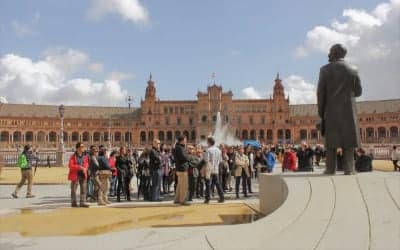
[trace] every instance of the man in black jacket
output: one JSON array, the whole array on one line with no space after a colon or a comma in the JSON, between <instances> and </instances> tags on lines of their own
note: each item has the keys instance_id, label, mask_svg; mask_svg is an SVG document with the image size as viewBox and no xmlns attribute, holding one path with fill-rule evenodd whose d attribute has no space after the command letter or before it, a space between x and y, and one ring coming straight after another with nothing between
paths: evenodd
<instances>
[{"instance_id":1,"label":"man in black jacket","mask_svg":"<svg viewBox=\"0 0 400 250\"><path fill-rule=\"evenodd\" d=\"M160 144L160 140L154 138L152 148L150 151L150 156L149 154L150 162L150 170L152 179L151 190L151 200L154 201L161 201L160 197L161 181L162 177L161 160Z\"/></svg>"},{"instance_id":2,"label":"man in black jacket","mask_svg":"<svg viewBox=\"0 0 400 250\"><path fill-rule=\"evenodd\" d=\"M189 160L190 160L186 152L186 151L185 147L186 143L185 137L181 136L179 136L177 142L175 146L174 156L175 160L177 180L178 182L176 189L176 194L174 203L178 203L183 205L187 205L188 187L188 174Z\"/></svg>"},{"instance_id":3,"label":"man in black jacket","mask_svg":"<svg viewBox=\"0 0 400 250\"><path fill-rule=\"evenodd\" d=\"M297 152L298 164L298 170L296 171L313 171L312 161L313 157L313 150L308 146L306 142L302 142L301 146Z\"/></svg>"}]
</instances>

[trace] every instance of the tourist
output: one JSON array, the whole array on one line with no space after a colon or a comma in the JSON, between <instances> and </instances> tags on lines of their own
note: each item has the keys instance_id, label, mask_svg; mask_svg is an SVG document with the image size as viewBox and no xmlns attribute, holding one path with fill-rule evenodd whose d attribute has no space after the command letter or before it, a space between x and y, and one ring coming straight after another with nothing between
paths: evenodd
<instances>
[{"instance_id":1,"label":"tourist","mask_svg":"<svg viewBox=\"0 0 400 250\"><path fill-rule=\"evenodd\" d=\"M188 201L192 201L196 191L197 187L197 179L199 176L199 174L200 158L197 156L195 147L191 145L187 146L189 162L188 174L189 182L189 196Z\"/></svg>"},{"instance_id":2,"label":"tourist","mask_svg":"<svg viewBox=\"0 0 400 250\"><path fill-rule=\"evenodd\" d=\"M232 189L232 180L234 179L235 175L235 154L234 147L232 146L230 146L227 155L228 156L229 174L227 178L227 183L228 189L231 193Z\"/></svg>"},{"instance_id":3,"label":"tourist","mask_svg":"<svg viewBox=\"0 0 400 250\"><path fill-rule=\"evenodd\" d=\"M288 170L292 171L296 171L297 170L296 159L296 154L295 154L293 149L291 146L287 146L285 152L283 156L282 167L282 172L284 172Z\"/></svg>"},{"instance_id":4,"label":"tourist","mask_svg":"<svg viewBox=\"0 0 400 250\"><path fill-rule=\"evenodd\" d=\"M47 155L47 159L46 160L48 169L49 168L51 168L51 164L50 155Z\"/></svg>"},{"instance_id":5,"label":"tourist","mask_svg":"<svg viewBox=\"0 0 400 250\"><path fill-rule=\"evenodd\" d=\"M109 192L111 197L117 196L116 195L117 175L116 160L116 159L118 152L114 150L114 151L111 152L110 155L109 159L108 159L112 174L110 184L110 190Z\"/></svg>"},{"instance_id":6,"label":"tourist","mask_svg":"<svg viewBox=\"0 0 400 250\"><path fill-rule=\"evenodd\" d=\"M398 165L400 158L400 152L398 151L396 146L393 146L391 154L391 159L393 163L394 169L394 171L397 171L397 168L400 172L400 166Z\"/></svg>"},{"instance_id":7,"label":"tourist","mask_svg":"<svg viewBox=\"0 0 400 250\"><path fill-rule=\"evenodd\" d=\"M150 161L150 171L152 180L151 189L151 201L161 201L160 194L161 189L162 169L161 170L162 164L162 158L160 150L160 140L154 138L152 148L149 155Z\"/></svg>"},{"instance_id":8,"label":"tourist","mask_svg":"<svg viewBox=\"0 0 400 250\"><path fill-rule=\"evenodd\" d=\"M89 177L87 187L88 185L88 193L90 197L90 201L95 201L97 200L99 202L98 196L100 187L100 181L98 173L99 169L99 164L98 159L99 151L97 147L97 146L92 145L91 147L90 145L89 156L89 170L88 168Z\"/></svg>"},{"instance_id":9,"label":"tourist","mask_svg":"<svg viewBox=\"0 0 400 250\"><path fill-rule=\"evenodd\" d=\"M240 182L242 179L242 186L243 192L245 197L247 197L247 182L249 175L250 177L249 168L249 160L248 156L244 153L244 149L243 146L239 146L238 152L236 153L235 158L235 186L236 198L239 198L239 192Z\"/></svg>"},{"instance_id":10,"label":"tourist","mask_svg":"<svg viewBox=\"0 0 400 250\"><path fill-rule=\"evenodd\" d=\"M117 191L117 202L118 202L122 201L120 199L121 191L122 189L124 193L127 201L131 201L130 192L129 186L130 186L131 179L133 175L132 163L129 159L127 154L126 147L122 146L121 148L120 146L120 152L117 158L116 159L116 165L118 173L117 178L118 178Z\"/></svg>"},{"instance_id":11,"label":"tourist","mask_svg":"<svg viewBox=\"0 0 400 250\"><path fill-rule=\"evenodd\" d=\"M88 208L90 204L86 203L87 178L88 174L89 160L88 156L84 154L84 144L79 141L76 145L76 150L74 154L70 156L69 163L69 171L68 178L71 182L71 207L78 207L76 196L76 192L79 184L80 190L80 202L79 206L82 207Z\"/></svg>"},{"instance_id":12,"label":"tourist","mask_svg":"<svg viewBox=\"0 0 400 250\"><path fill-rule=\"evenodd\" d=\"M315 149L314 151L315 159L315 165L318 166L319 166L321 160L323 155L323 148L322 150L321 145L318 144Z\"/></svg>"},{"instance_id":13,"label":"tourist","mask_svg":"<svg viewBox=\"0 0 400 250\"><path fill-rule=\"evenodd\" d=\"M33 180L33 176L32 169L34 162L38 163L38 158L33 154L33 150L31 146L29 145L25 145L24 148L23 152L19 155L18 160L18 164L17 164L21 171L21 179L17 186L16 186L15 190L12 194L12 197L17 198L18 198L18 193L21 188L25 183L27 181L28 181L26 198L31 198L36 197L32 194Z\"/></svg>"},{"instance_id":14,"label":"tourist","mask_svg":"<svg viewBox=\"0 0 400 250\"><path fill-rule=\"evenodd\" d=\"M100 182L100 184L98 192L98 205L104 205L111 204L111 203L108 199L109 179L112 174L108 159L106 157L107 152L105 147L103 146L99 146L99 154L98 158L99 168L98 175Z\"/></svg>"},{"instance_id":15,"label":"tourist","mask_svg":"<svg viewBox=\"0 0 400 250\"><path fill-rule=\"evenodd\" d=\"M249 175L247 177L247 191L250 193L252 193L252 181L251 179L253 175L254 160L254 156L253 151L251 146L249 145L246 149L246 153L249 159L249 167L248 165L249 171Z\"/></svg>"},{"instance_id":16,"label":"tourist","mask_svg":"<svg viewBox=\"0 0 400 250\"><path fill-rule=\"evenodd\" d=\"M342 44L336 44L331 47L328 57L330 62L322 67L320 71L317 94L318 108L318 113L321 119L321 133L325 138L325 142L327 153L325 174L335 174L336 170L336 155L339 151L343 158L343 167L345 175L354 174L354 149L359 147L359 132L356 103L354 98L361 96L362 89L357 71L351 66L344 61L347 51Z\"/></svg>"},{"instance_id":17,"label":"tourist","mask_svg":"<svg viewBox=\"0 0 400 250\"><path fill-rule=\"evenodd\" d=\"M140 193L143 194L144 200L150 201L151 199L151 181L150 166L149 149L145 148L141 155L139 157L138 162L138 166L137 177L139 181L138 190L138 198L140 197Z\"/></svg>"},{"instance_id":18,"label":"tourist","mask_svg":"<svg viewBox=\"0 0 400 250\"><path fill-rule=\"evenodd\" d=\"M210 191L211 185L215 185L216 186L219 197L218 202L221 203L225 202L224 195L218 176L219 174L219 165L222 159L222 157L221 152L219 148L215 146L215 141L213 137L208 137L207 140L208 148L206 152L205 159L205 160L210 167L210 177L205 179L206 190L205 191L205 203L209 203L210 199Z\"/></svg>"},{"instance_id":19,"label":"tourist","mask_svg":"<svg viewBox=\"0 0 400 250\"><path fill-rule=\"evenodd\" d=\"M313 159L313 151L306 142L302 141L301 146L298 150L296 155L298 160L298 167L297 171L313 171L313 165L312 167Z\"/></svg>"},{"instance_id":20,"label":"tourist","mask_svg":"<svg viewBox=\"0 0 400 250\"><path fill-rule=\"evenodd\" d=\"M267 150L268 151L265 156L266 165L267 167L267 171L268 173L272 173L275 166L275 164L277 157L275 153L275 148L271 147L269 151Z\"/></svg>"},{"instance_id":21,"label":"tourist","mask_svg":"<svg viewBox=\"0 0 400 250\"><path fill-rule=\"evenodd\" d=\"M358 172L368 172L372 171L372 160L369 156L365 154L365 150L361 148L360 147L357 151L357 158L355 164L355 170Z\"/></svg>"},{"instance_id":22,"label":"tourist","mask_svg":"<svg viewBox=\"0 0 400 250\"><path fill-rule=\"evenodd\" d=\"M170 184L169 178L171 166L171 160L169 148L167 148L165 144L162 144L161 146L162 170L162 180L163 194L166 194L170 192Z\"/></svg>"},{"instance_id":23,"label":"tourist","mask_svg":"<svg viewBox=\"0 0 400 250\"><path fill-rule=\"evenodd\" d=\"M175 146L174 156L176 169L177 180L176 193L174 202L175 204L188 205L187 201L188 197L188 178L189 158L185 150L186 141L185 137L181 135L177 138L177 142Z\"/></svg>"},{"instance_id":24,"label":"tourist","mask_svg":"<svg viewBox=\"0 0 400 250\"><path fill-rule=\"evenodd\" d=\"M205 153L201 146L199 146L201 145L197 146L196 154L199 159L199 163L198 167L199 171L199 178L198 176L197 181L196 188L197 186L196 195L197 198L201 198L204 197L205 176L207 174L205 174L207 166L206 162L204 159Z\"/></svg>"},{"instance_id":25,"label":"tourist","mask_svg":"<svg viewBox=\"0 0 400 250\"><path fill-rule=\"evenodd\" d=\"M261 149L260 149L256 151L254 160L255 172L255 177L258 178L258 174L266 172L266 167L265 160L262 153Z\"/></svg>"},{"instance_id":26,"label":"tourist","mask_svg":"<svg viewBox=\"0 0 400 250\"><path fill-rule=\"evenodd\" d=\"M221 143L220 149L221 147L221 159L219 171L220 181L222 187L224 192L226 192L228 189L228 185L227 181L229 174L230 176L229 169L229 158L227 154L227 146L222 144Z\"/></svg>"}]
</instances>

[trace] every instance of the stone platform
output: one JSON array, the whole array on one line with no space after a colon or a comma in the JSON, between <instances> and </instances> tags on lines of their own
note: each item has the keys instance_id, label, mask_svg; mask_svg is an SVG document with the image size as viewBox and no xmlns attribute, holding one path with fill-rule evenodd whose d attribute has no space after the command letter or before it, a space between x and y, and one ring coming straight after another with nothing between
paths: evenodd
<instances>
[{"instance_id":1,"label":"stone platform","mask_svg":"<svg viewBox=\"0 0 400 250\"><path fill-rule=\"evenodd\" d=\"M263 174L260 180L260 197L261 210L269 215L250 224L196 227L149 228L129 230L93 236L57 237L23 237L15 233L6 233L0 234L0 249L127 249L286 249L340 249L363 250L376 249L389 250L400 249L400 174L393 172L381 172L363 173L351 176L344 176L340 172L334 176L326 176L321 174L321 168L312 173ZM28 204L18 204L14 199L15 205L3 205L4 190L5 186L0 186L1 209L12 209L18 206L24 206ZM35 225L25 225L30 228Z\"/></svg>"}]
</instances>

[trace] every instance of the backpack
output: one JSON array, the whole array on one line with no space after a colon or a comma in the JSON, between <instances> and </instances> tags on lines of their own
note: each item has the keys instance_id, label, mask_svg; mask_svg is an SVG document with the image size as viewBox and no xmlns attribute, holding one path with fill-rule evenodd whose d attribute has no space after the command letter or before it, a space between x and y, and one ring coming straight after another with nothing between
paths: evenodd
<instances>
[{"instance_id":1,"label":"backpack","mask_svg":"<svg viewBox=\"0 0 400 250\"><path fill-rule=\"evenodd\" d=\"M24 169L28 167L28 162L25 154L21 153L23 154L19 155L17 164L19 168Z\"/></svg>"}]
</instances>

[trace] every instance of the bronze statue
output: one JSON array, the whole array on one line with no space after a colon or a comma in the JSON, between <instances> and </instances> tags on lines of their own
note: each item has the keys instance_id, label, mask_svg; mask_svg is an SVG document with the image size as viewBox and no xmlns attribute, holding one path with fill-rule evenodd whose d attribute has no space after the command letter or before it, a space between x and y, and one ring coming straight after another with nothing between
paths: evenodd
<instances>
[{"instance_id":1,"label":"bronze statue","mask_svg":"<svg viewBox=\"0 0 400 250\"><path fill-rule=\"evenodd\" d=\"M328 57L329 63L320 68L319 80L317 92L318 106L318 112L321 119L321 125L325 139L325 146L327 150L326 165L326 174L336 174L337 154L343 156L343 167L345 175L354 174L354 149L359 147L359 132L357 115L355 97L361 97L362 89L359 77L356 69L345 62L344 58L347 52L344 46L340 44L336 44L331 47Z\"/></svg>"}]
</instances>

